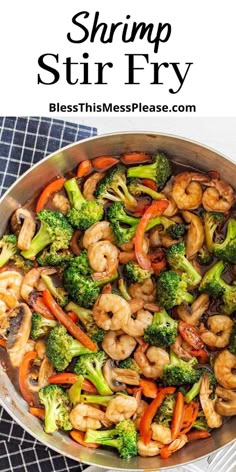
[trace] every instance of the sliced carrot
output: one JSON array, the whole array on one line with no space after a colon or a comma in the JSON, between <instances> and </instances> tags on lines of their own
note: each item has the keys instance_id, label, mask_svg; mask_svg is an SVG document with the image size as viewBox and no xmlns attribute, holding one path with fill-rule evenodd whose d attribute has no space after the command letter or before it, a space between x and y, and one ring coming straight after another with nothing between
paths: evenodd
<instances>
[{"instance_id":1,"label":"sliced carrot","mask_svg":"<svg viewBox=\"0 0 236 472\"><path fill-rule=\"evenodd\" d=\"M18 378L19 382L19 387L24 400L30 404L35 402L35 395L30 391L29 386L28 379L32 362L35 360L38 355L36 351L31 351L33 352L27 352L24 356L23 360L19 368Z\"/></svg>"},{"instance_id":2,"label":"sliced carrot","mask_svg":"<svg viewBox=\"0 0 236 472\"><path fill-rule=\"evenodd\" d=\"M178 392L176 396L176 398L174 410L171 425L171 435L172 441L175 440L180 432L182 426L184 414L184 397L182 393Z\"/></svg>"},{"instance_id":3,"label":"sliced carrot","mask_svg":"<svg viewBox=\"0 0 236 472\"><path fill-rule=\"evenodd\" d=\"M42 420L44 420L45 416L45 410L43 408L31 407L30 406L29 411L33 416L34 416Z\"/></svg>"},{"instance_id":4,"label":"sliced carrot","mask_svg":"<svg viewBox=\"0 0 236 472\"><path fill-rule=\"evenodd\" d=\"M92 165L90 160L83 160L79 165L77 171L77 177L81 178L82 177L86 176L92 169Z\"/></svg>"},{"instance_id":5,"label":"sliced carrot","mask_svg":"<svg viewBox=\"0 0 236 472\"><path fill-rule=\"evenodd\" d=\"M0 346L4 348L6 348L6 340L2 339L0 339Z\"/></svg>"},{"instance_id":6,"label":"sliced carrot","mask_svg":"<svg viewBox=\"0 0 236 472\"><path fill-rule=\"evenodd\" d=\"M147 187L148 187L157 192L157 188L156 184L153 180L149 179L142 179L142 184L146 186Z\"/></svg>"},{"instance_id":7,"label":"sliced carrot","mask_svg":"<svg viewBox=\"0 0 236 472\"><path fill-rule=\"evenodd\" d=\"M78 379L78 375L73 373L65 372L66 373L61 373L52 375L48 380L50 384L66 384L71 385L75 383ZM97 390L93 384L88 380L84 379L83 382L82 386L82 390L95 394L98 393Z\"/></svg>"},{"instance_id":8,"label":"sliced carrot","mask_svg":"<svg viewBox=\"0 0 236 472\"><path fill-rule=\"evenodd\" d=\"M55 318L46 306L43 300L43 297L42 292L36 291L32 291L29 297L28 303L31 309L39 313L47 319L49 319L54 320Z\"/></svg>"},{"instance_id":9,"label":"sliced carrot","mask_svg":"<svg viewBox=\"0 0 236 472\"><path fill-rule=\"evenodd\" d=\"M121 156L121 161L125 164L136 164L150 162L151 160L151 156L145 153L137 152L132 152L130 153L126 153Z\"/></svg>"},{"instance_id":10,"label":"sliced carrot","mask_svg":"<svg viewBox=\"0 0 236 472\"><path fill-rule=\"evenodd\" d=\"M78 316L73 312L71 311L67 313L67 315L75 324L78 320Z\"/></svg>"},{"instance_id":11,"label":"sliced carrot","mask_svg":"<svg viewBox=\"0 0 236 472\"><path fill-rule=\"evenodd\" d=\"M113 166L119 162L119 159L109 156L101 156L94 159L93 160L93 165L96 170L106 170Z\"/></svg>"},{"instance_id":12,"label":"sliced carrot","mask_svg":"<svg viewBox=\"0 0 236 472\"><path fill-rule=\"evenodd\" d=\"M188 432L187 437L189 442L192 441L200 439L202 439L210 437L212 435L209 432L205 431L193 431L189 433Z\"/></svg>"},{"instance_id":13,"label":"sliced carrot","mask_svg":"<svg viewBox=\"0 0 236 472\"><path fill-rule=\"evenodd\" d=\"M66 180L64 177L60 177L47 185L40 195L36 205L36 213L37 213L43 209L48 201L51 195L56 192L60 191L63 187Z\"/></svg>"},{"instance_id":14,"label":"sliced carrot","mask_svg":"<svg viewBox=\"0 0 236 472\"><path fill-rule=\"evenodd\" d=\"M70 430L70 435L74 441L75 441L81 445L85 447L92 448L96 448L100 447L99 444L92 443L88 443L84 441L84 439L85 433L82 432L77 430L72 430L71 432Z\"/></svg>"},{"instance_id":15,"label":"sliced carrot","mask_svg":"<svg viewBox=\"0 0 236 472\"><path fill-rule=\"evenodd\" d=\"M180 434L185 434L189 432L193 426L196 419L198 415L199 410L199 406L198 402L191 401L188 405L185 405L184 410L184 412L182 426Z\"/></svg>"},{"instance_id":16,"label":"sliced carrot","mask_svg":"<svg viewBox=\"0 0 236 472\"><path fill-rule=\"evenodd\" d=\"M51 312L60 323L63 324L69 333L86 347L92 351L96 351L97 347L95 343L90 339L88 335L73 322L62 309L57 303L49 291L47 289L43 291L43 300L46 305Z\"/></svg>"},{"instance_id":17,"label":"sliced carrot","mask_svg":"<svg viewBox=\"0 0 236 472\"><path fill-rule=\"evenodd\" d=\"M158 393L158 388L155 382L151 380L143 379L141 379L140 382L140 386L142 390L143 395L147 397L148 398L156 398L156 397Z\"/></svg>"}]
</instances>

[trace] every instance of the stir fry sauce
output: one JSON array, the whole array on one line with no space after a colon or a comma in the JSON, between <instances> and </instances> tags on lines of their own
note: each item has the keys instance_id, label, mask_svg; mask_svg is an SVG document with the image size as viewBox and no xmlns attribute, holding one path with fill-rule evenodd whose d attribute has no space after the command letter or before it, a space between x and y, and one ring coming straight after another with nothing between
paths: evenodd
<instances>
[{"instance_id":1,"label":"stir fry sauce","mask_svg":"<svg viewBox=\"0 0 236 472\"><path fill-rule=\"evenodd\" d=\"M236 414L236 287L235 283L236 247L235 192L218 172L205 173L170 160L166 154L157 151L155 155L136 152L118 156L99 156L91 161L84 161L73 171L50 182L39 194L11 216L7 233L1 238L0 267L0 348L1 362L16 388L29 406L29 412L40 420L46 433L51 434L57 431L67 431L73 440L85 447L113 447L124 460L136 456L160 456L165 459L192 440L205 439L229 417Z\"/></svg>"}]
</instances>

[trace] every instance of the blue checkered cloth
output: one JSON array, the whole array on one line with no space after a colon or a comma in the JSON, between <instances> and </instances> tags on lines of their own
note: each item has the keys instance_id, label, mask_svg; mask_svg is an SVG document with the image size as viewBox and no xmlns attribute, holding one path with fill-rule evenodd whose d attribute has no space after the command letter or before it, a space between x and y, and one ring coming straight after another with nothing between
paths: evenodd
<instances>
[{"instance_id":1,"label":"blue checkered cloth","mask_svg":"<svg viewBox=\"0 0 236 472\"><path fill-rule=\"evenodd\" d=\"M0 117L0 196L16 181L16 179L33 165L41 160L47 155L71 143L96 135L96 128L92 128L56 119L52 119L41 117ZM0 472L67 472L71 471L80 472L87 467L59 454L44 446L27 433L0 407Z\"/></svg>"}]
</instances>

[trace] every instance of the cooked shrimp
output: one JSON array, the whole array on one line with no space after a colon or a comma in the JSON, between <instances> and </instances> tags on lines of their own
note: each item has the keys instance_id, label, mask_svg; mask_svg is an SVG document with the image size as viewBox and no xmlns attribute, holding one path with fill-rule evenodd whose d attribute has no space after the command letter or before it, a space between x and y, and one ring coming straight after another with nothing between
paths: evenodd
<instances>
[{"instance_id":1,"label":"cooked shrimp","mask_svg":"<svg viewBox=\"0 0 236 472\"><path fill-rule=\"evenodd\" d=\"M139 404L138 402L138 407L135 413L133 421L134 421L135 426L138 431L139 429L140 421L143 414L146 410L148 406L148 403L146 401L142 400L140 400Z\"/></svg>"},{"instance_id":2,"label":"cooked shrimp","mask_svg":"<svg viewBox=\"0 0 236 472\"><path fill-rule=\"evenodd\" d=\"M202 200L202 203L205 210L210 211L226 212L229 211L235 200L235 196L233 188L225 181L216 179L212 179L209 183L207 183L208 188L204 192Z\"/></svg>"},{"instance_id":3,"label":"cooked shrimp","mask_svg":"<svg viewBox=\"0 0 236 472\"><path fill-rule=\"evenodd\" d=\"M128 290L131 297L134 298L140 298L144 300L146 302L151 302L155 301L156 297L156 288L151 278L145 280L143 284L135 283L130 285Z\"/></svg>"},{"instance_id":4,"label":"cooked shrimp","mask_svg":"<svg viewBox=\"0 0 236 472\"><path fill-rule=\"evenodd\" d=\"M171 217L175 215L178 211L178 208L175 201L174 200L170 194L167 199L169 203L168 207L166 209L163 214L163 215L167 217Z\"/></svg>"},{"instance_id":5,"label":"cooked shrimp","mask_svg":"<svg viewBox=\"0 0 236 472\"><path fill-rule=\"evenodd\" d=\"M92 245L98 242L99 241L107 240L111 242L113 242L114 238L109 222L105 221L101 221L94 224L89 228L85 231L83 238L83 245L85 249L88 249L90 245Z\"/></svg>"},{"instance_id":6,"label":"cooked shrimp","mask_svg":"<svg viewBox=\"0 0 236 472\"><path fill-rule=\"evenodd\" d=\"M172 196L176 203L179 209L184 210L192 210L198 208L202 201L202 197L203 193L200 183L205 183L209 182L209 178L203 174L198 173L194 172L185 172L175 176L173 184L172 192Z\"/></svg>"},{"instance_id":7,"label":"cooked shrimp","mask_svg":"<svg viewBox=\"0 0 236 472\"><path fill-rule=\"evenodd\" d=\"M167 446L169 451L171 455L172 454L178 450L185 446L185 445L188 441L188 439L186 435L185 434L181 434L180 436L171 443L169 444L171 445Z\"/></svg>"},{"instance_id":8,"label":"cooked shrimp","mask_svg":"<svg viewBox=\"0 0 236 472\"><path fill-rule=\"evenodd\" d=\"M201 294L194 302L191 306L190 306L185 303L183 303L177 307L176 308L177 313L180 319L184 321L193 326L198 326L199 322L199 320L204 313L205 313L209 306L210 302L209 296L206 294Z\"/></svg>"},{"instance_id":9,"label":"cooked shrimp","mask_svg":"<svg viewBox=\"0 0 236 472\"><path fill-rule=\"evenodd\" d=\"M127 324L123 326L122 330L130 336L135 337L142 337L144 334L144 329L151 325L153 317L151 313L147 310L141 309L136 313L136 317L135 319L131 317L131 318Z\"/></svg>"},{"instance_id":10,"label":"cooked shrimp","mask_svg":"<svg viewBox=\"0 0 236 472\"><path fill-rule=\"evenodd\" d=\"M18 272L13 270L8 270L10 271L5 271L1 273L0 274L0 288L11 292L17 299L18 301L20 298L20 293L21 285L23 280L23 276Z\"/></svg>"},{"instance_id":11,"label":"cooked shrimp","mask_svg":"<svg viewBox=\"0 0 236 472\"><path fill-rule=\"evenodd\" d=\"M94 173L86 179L86 180L83 187L83 196L84 196L86 200L95 200L95 198L93 194L96 188L97 183L104 177L105 173L100 173L96 172Z\"/></svg>"},{"instance_id":12,"label":"cooked shrimp","mask_svg":"<svg viewBox=\"0 0 236 472\"><path fill-rule=\"evenodd\" d=\"M131 418L136 411L138 407L138 403L136 399L136 398L121 393L117 393L115 397L116 398L111 399L108 405L105 413L105 417L113 423L117 423L124 420Z\"/></svg>"},{"instance_id":13,"label":"cooked shrimp","mask_svg":"<svg viewBox=\"0 0 236 472\"><path fill-rule=\"evenodd\" d=\"M144 305L144 301L140 298L132 298L132 299L128 301L129 307L130 305L131 313L132 314L137 313L138 311L142 309Z\"/></svg>"},{"instance_id":14,"label":"cooked shrimp","mask_svg":"<svg viewBox=\"0 0 236 472\"><path fill-rule=\"evenodd\" d=\"M131 311L128 302L118 295L114 294L102 294L97 300L93 308L93 313L94 319L97 325L105 330L118 330L122 329L124 325L128 323L131 317ZM111 312L112 316L109 316Z\"/></svg>"},{"instance_id":15,"label":"cooked shrimp","mask_svg":"<svg viewBox=\"0 0 236 472\"><path fill-rule=\"evenodd\" d=\"M160 452L161 445L159 442L151 440L148 444L145 445L141 439L142 438L139 438L137 444L138 449L138 453L140 456L147 457L152 457L157 456Z\"/></svg>"},{"instance_id":16,"label":"cooked shrimp","mask_svg":"<svg viewBox=\"0 0 236 472\"><path fill-rule=\"evenodd\" d=\"M229 350L226 349L221 352L220 353L217 357L214 364L214 370L215 376L220 385L221 385L227 389L236 389L236 373L235 375L234 371L236 368L236 356L232 354Z\"/></svg>"},{"instance_id":17,"label":"cooked shrimp","mask_svg":"<svg viewBox=\"0 0 236 472\"><path fill-rule=\"evenodd\" d=\"M234 325L233 321L228 316L224 315L215 315L209 317L207 321L207 329L202 322L199 330L201 337L202 341L206 344L211 347L224 348L229 344L229 340L233 325Z\"/></svg>"},{"instance_id":18,"label":"cooked shrimp","mask_svg":"<svg viewBox=\"0 0 236 472\"><path fill-rule=\"evenodd\" d=\"M23 281L21 287L21 297L26 301L28 301L29 296L32 291L38 289L38 285L40 281L41 274L43 273L46 275L50 275L55 273L57 269L53 268L47 268L44 267L40 268L36 268L32 269L24 276Z\"/></svg>"},{"instance_id":19,"label":"cooked shrimp","mask_svg":"<svg viewBox=\"0 0 236 472\"><path fill-rule=\"evenodd\" d=\"M170 428L164 426L156 423L152 423L151 427L152 431L152 439L153 439L158 442L163 444L167 444L171 443L172 439L171 438L171 432Z\"/></svg>"},{"instance_id":20,"label":"cooked shrimp","mask_svg":"<svg viewBox=\"0 0 236 472\"><path fill-rule=\"evenodd\" d=\"M104 337L102 343L102 348L112 359L117 360L123 360L129 357L135 348L137 343L134 338L126 334L122 331L109 331Z\"/></svg>"},{"instance_id":21,"label":"cooked shrimp","mask_svg":"<svg viewBox=\"0 0 236 472\"><path fill-rule=\"evenodd\" d=\"M70 415L70 419L72 426L76 429L80 431L86 431L90 428L96 430L101 428L106 421L105 418L105 413L97 408L86 404L78 404L71 410Z\"/></svg>"},{"instance_id":22,"label":"cooked shrimp","mask_svg":"<svg viewBox=\"0 0 236 472\"><path fill-rule=\"evenodd\" d=\"M199 396L201 405L209 427L212 428L219 428L222 424L222 417L214 410L215 400L211 400L210 397L212 391L210 388L209 378L207 374L204 374L201 383L200 392Z\"/></svg>"},{"instance_id":23,"label":"cooked shrimp","mask_svg":"<svg viewBox=\"0 0 236 472\"><path fill-rule=\"evenodd\" d=\"M100 280L110 276L116 272L118 267L119 262L118 258L119 252L116 246L111 243L111 242L107 240L103 240L93 244L88 247L88 257L89 263L91 267L95 272L92 276L94 280Z\"/></svg>"},{"instance_id":24,"label":"cooked shrimp","mask_svg":"<svg viewBox=\"0 0 236 472\"><path fill-rule=\"evenodd\" d=\"M186 255L188 259L193 259L198 252L202 248L204 240L204 228L200 217L193 213L188 211L183 211L182 214L186 222L189 224L187 233L186 246Z\"/></svg>"},{"instance_id":25,"label":"cooked shrimp","mask_svg":"<svg viewBox=\"0 0 236 472\"><path fill-rule=\"evenodd\" d=\"M148 378L157 378L161 377L163 370L164 365L166 365L170 363L169 355L164 349L153 346L149 347L146 343L139 346L134 353L134 358L139 366L144 376Z\"/></svg>"},{"instance_id":26,"label":"cooked shrimp","mask_svg":"<svg viewBox=\"0 0 236 472\"><path fill-rule=\"evenodd\" d=\"M178 357L186 361L188 361L192 359L192 356L189 351L191 350L191 346L184 342L181 336L179 335L178 335L175 340L175 342L171 347L171 348Z\"/></svg>"},{"instance_id":27,"label":"cooked shrimp","mask_svg":"<svg viewBox=\"0 0 236 472\"><path fill-rule=\"evenodd\" d=\"M64 214L67 214L70 208L70 204L68 199L63 195L58 193L54 193L56 194L53 196L52 202L55 208L59 211Z\"/></svg>"}]
</instances>

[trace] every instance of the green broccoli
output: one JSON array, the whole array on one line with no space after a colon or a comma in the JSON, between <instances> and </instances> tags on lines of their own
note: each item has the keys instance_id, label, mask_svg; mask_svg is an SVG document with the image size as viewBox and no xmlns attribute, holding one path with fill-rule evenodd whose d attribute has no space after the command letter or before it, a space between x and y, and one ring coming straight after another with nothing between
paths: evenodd
<instances>
[{"instance_id":1,"label":"green broccoli","mask_svg":"<svg viewBox=\"0 0 236 472\"><path fill-rule=\"evenodd\" d=\"M134 179L132 179L128 186L128 188L131 194L137 197L141 196L142 194L146 194L148 195L154 200L166 199L166 196L163 194L159 193L151 188L144 185L138 180Z\"/></svg>"},{"instance_id":2,"label":"green broccoli","mask_svg":"<svg viewBox=\"0 0 236 472\"><path fill-rule=\"evenodd\" d=\"M175 340L177 336L177 329L178 323L167 313L165 309L160 309L160 312L155 312L153 317L152 324L145 328L144 333L144 341L154 346L161 347L168 347L174 344Z\"/></svg>"},{"instance_id":3,"label":"green broccoli","mask_svg":"<svg viewBox=\"0 0 236 472\"><path fill-rule=\"evenodd\" d=\"M75 313L78 317L79 320L83 325L88 335L94 342L98 343L102 342L103 339L106 333L106 331L96 325L93 315L93 311L79 306L75 303L73 302L69 302L69 303L66 307L67 311L71 311Z\"/></svg>"},{"instance_id":4,"label":"green broccoli","mask_svg":"<svg viewBox=\"0 0 236 472\"><path fill-rule=\"evenodd\" d=\"M154 418L154 422L166 427L170 428L173 414L175 405L175 395L173 394L168 394L159 409L158 412Z\"/></svg>"},{"instance_id":5,"label":"green broccoli","mask_svg":"<svg viewBox=\"0 0 236 472\"><path fill-rule=\"evenodd\" d=\"M43 316L37 312L33 312L32 315L32 324L31 329L30 336L33 340L37 340L37 339L45 336L49 333L50 329L54 328L57 324L58 323L54 320L48 319Z\"/></svg>"},{"instance_id":6,"label":"green broccoli","mask_svg":"<svg viewBox=\"0 0 236 472\"><path fill-rule=\"evenodd\" d=\"M121 245L125 243L130 241L135 235L140 219L131 216L126 213L124 209L124 204L121 202L114 202L109 208L107 214L115 239L116 244Z\"/></svg>"},{"instance_id":7,"label":"green broccoli","mask_svg":"<svg viewBox=\"0 0 236 472\"><path fill-rule=\"evenodd\" d=\"M94 200L88 201L84 198L78 185L75 177L66 181L64 185L72 208L68 211L67 216L68 220L73 227L83 230L87 229L95 223L102 220L104 211L103 206L101 203Z\"/></svg>"},{"instance_id":8,"label":"green broccoli","mask_svg":"<svg viewBox=\"0 0 236 472\"><path fill-rule=\"evenodd\" d=\"M225 313L231 315L236 309L236 285L230 285L224 281L221 275L225 268L223 261L219 261L211 267L204 275L201 282L199 290L203 292L208 294L214 298L222 298L224 304L222 308Z\"/></svg>"},{"instance_id":9,"label":"green broccoli","mask_svg":"<svg viewBox=\"0 0 236 472\"><path fill-rule=\"evenodd\" d=\"M48 275L41 273L41 278L45 284L47 288L56 300L59 305L63 307L68 304L68 295L64 288L62 287L56 287L51 277Z\"/></svg>"},{"instance_id":10,"label":"green broccoli","mask_svg":"<svg viewBox=\"0 0 236 472\"><path fill-rule=\"evenodd\" d=\"M59 428L67 431L72 430L72 426L69 419L69 415L71 408L70 400L67 393L63 389L56 385L47 385L39 390L39 399L40 403L44 405L45 409L45 424L44 428L46 433L52 433L57 432Z\"/></svg>"},{"instance_id":11,"label":"green broccoli","mask_svg":"<svg viewBox=\"0 0 236 472\"><path fill-rule=\"evenodd\" d=\"M186 228L184 224L174 223L175 224L171 224L166 228L166 232L172 239L177 240L184 236L184 235L186 232ZM163 223L164 217L162 217L162 225ZM167 219L166 217L165 220ZM170 219L169 221L171 221Z\"/></svg>"},{"instance_id":12,"label":"green broccoli","mask_svg":"<svg viewBox=\"0 0 236 472\"><path fill-rule=\"evenodd\" d=\"M73 229L69 223L64 215L58 211L42 210L37 215L37 219L42 223L39 230L34 237L31 242L30 248L21 252L21 253L24 258L34 260L37 254L41 251L47 246L51 246L52 251L57 251L65 249L68 249L71 238L73 233Z\"/></svg>"},{"instance_id":13,"label":"green broccoli","mask_svg":"<svg viewBox=\"0 0 236 472\"><path fill-rule=\"evenodd\" d=\"M203 410L200 410L198 414L197 418L194 423L193 426L196 430L204 431L208 431L209 429L206 418L204 414Z\"/></svg>"},{"instance_id":14,"label":"green broccoli","mask_svg":"<svg viewBox=\"0 0 236 472\"><path fill-rule=\"evenodd\" d=\"M129 369L133 370L139 374L143 373L142 372L137 363L133 358L129 357L124 360L122 360L119 364L119 368L125 369Z\"/></svg>"},{"instance_id":15,"label":"green broccoli","mask_svg":"<svg viewBox=\"0 0 236 472\"><path fill-rule=\"evenodd\" d=\"M131 296L129 294L125 283L123 278L120 278L118 281L118 288L121 296L127 301L131 300Z\"/></svg>"},{"instance_id":16,"label":"green broccoli","mask_svg":"<svg viewBox=\"0 0 236 472\"><path fill-rule=\"evenodd\" d=\"M229 343L228 348L231 353L236 356L236 324L234 324L230 335Z\"/></svg>"},{"instance_id":17,"label":"green broccoli","mask_svg":"<svg viewBox=\"0 0 236 472\"><path fill-rule=\"evenodd\" d=\"M193 384L199 380L200 375L199 371L194 369L193 366L197 363L197 359L193 357L190 361L185 361L181 359L170 349L170 364L165 365L163 368L163 373L161 379L164 385L175 386L179 386L185 384Z\"/></svg>"},{"instance_id":18,"label":"green broccoli","mask_svg":"<svg viewBox=\"0 0 236 472\"><path fill-rule=\"evenodd\" d=\"M229 219L225 238L223 241L214 241L214 233L217 226L219 222L221 222L223 217L222 214L209 213L205 213L204 219L205 227L206 240L208 249L212 252L220 259L227 262L235 264L236 262L236 219Z\"/></svg>"},{"instance_id":19,"label":"green broccoli","mask_svg":"<svg viewBox=\"0 0 236 472\"><path fill-rule=\"evenodd\" d=\"M81 375L85 378L92 382L98 391L99 395L112 395L113 393L106 381L103 373L102 369L108 357L104 351L99 351L97 352L84 355L80 356L80 357L75 366L74 371L76 374Z\"/></svg>"},{"instance_id":20,"label":"green broccoli","mask_svg":"<svg viewBox=\"0 0 236 472\"><path fill-rule=\"evenodd\" d=\"M69 364L73 358L87 353L91 353L92 351L85 347L77 340L68 334L66 328L58 323L50 332L47 342L46 350L46 354L48 358L53 365L58 371L62 371L67 368Z\"/></svg>"},{"instance_id":21,"label":"green broccoli","mask_svg":"<svg viewBox=\"0 0 236 472\"><path fill-rule=\"evenodd\" d=\"M89 275L93 272L89 264L88 255L87 256L87 251L85 248L78 256L74 257L70 264L70 266L76 267L80 274L85 275Z\"/></svg>"},{"instance_id":22,"label":"green broccoli","mask_svg":"<svg viewBox=\"0 0 236 472\"><path fill-rule=\"evenodd\" d=\"M153 273L153 270L146 270L140 267L137 262L131 261L124 266L124 275L127 280L128 283L143 283L146 279L150 278Z\"/></svg>"},{"instance_id":23,"label":"green broccoli","mask_svg":"<svg viewBox=\"0 0 236 472\"><path fill-rule=\"evenodd\" d=\"M0 268L4 266L8 261L14 259L15 256L18 251L17 242L17 238L15 235L11 234L12 235L5 235L1 238L0 243L1 252L0 257Z\"/></svg>"},{"instance_id":24,"label":"green broccoli","mask_svg":"<svg viewBox=\"0 0 236 472\"><path fill-rule=\"evenodd\" d=\"M137 201L130 193L127 186L126 179L125 166L118 164L110 169L102 179L98 182L95 190L94 195L100 202L106 199L113 201L119 201L123 202L125 207L129 210L133 211L137 206Z\"/></svg>"},{"instance_id":25,"label":"green broccoli","mask_svg":"<svg viewBox=\"0 0 236 472\"><path fill-rule=\"evenodd\" d=\"M156 184L158 189L162 189L171 175L172 171L170 163L168 159L164 153L158 153L154 158L152 164L142 165L138 166L129 168L127 173L128 177L135 178L145 178L149 179L154 180Z\"/></svg>"},{"instance_id":26,"label":"green broccoli","mask_svg":"<svg viewBox=\"0 0 236 472\"><path fill-rule=\"evenodd\" d=\"M58 251L52 250L51 246L48 251L48 249L44 250L37 259L38 264L43 267L48 266L60 266L62 267L68 265L73 262L74 256L72 253L69 249L66 249Z\"/></svg>"},{"instance_id":27,"label":"green broccoli","mask_svg":"<svg viewBox=\"0 0 236 472\"><path fill-rule=\"evenodd\" d=\"M216 379L213 373L209 369L202 367L203 368L199 368L198 370L201 376L198 381L194 383L190 390L185 394L185 401L186 403L190 403L195 397L199 395L200 391L201 384L202 380L202 376L205 374L207 374L209 378L210 384L211 386L215 387L217 382L216 383Z\"/></svg>"},{"instance_id":28,"label":"green broccoli","mask_svg":"<svg viewBox=\"0 0 236 472\"><path fill-rule=\"evenodd\" d=\"M89 308L93 306L96 300L100 293L101 286L113 281L118 278L118 272L109 278L98 281L93 281L92 277L83 275L79 273L77 268L73 265L68 267L64 271L64 286L68 293L75 302L82 307Z\"/></svg>"},{"instance_id":29,"label":"green broccoli","mask_svg":"<svg viewBox=\"0 0 236 472\"><path fill-rule=\"evenodd\" d=\"M85 436L85 442L92 443L100 444L104 446L108 446L113 447L117 449L119 453L121 458L126 459L137 456L137 433L134 424L132 420L124 420L116 425L114 429L102 431L97 431L89 429Z\"/></svg>"},{"instance_id":30,"label":"green broccoli","mask_svg":"<svg viewBox=\"0 0 236 472\"><path fill-rule=\"evenodd\" d=\"M194 298L192 294L187 291L187 284L184 276L180 277L175 271L169 270L170 271L161 272L157 280L157 300L160 305L166 309L170 309L177 305L179 305L185 301L189 304L193 303Z\"/></svg>"},{"instance_id":31,"label":"green broccoli","mask_svg":"<svg viewBox=\"0 0 236 472\"><path fill-rule=\"evenodd\" d=\"M198 285L202 278L201 276L194 267L188 260L185 255L185 246L183 242L179 242L172 245L167 249L166 253L166 257L168 262L172 269L186 273L186 279L188 286L194 287Z\"/></svg>"},{"instance_id":32,"label":"green broccoli","mask_svg":"<svg viewBox=\"0 0 236 472\"><path fill-rule=\"evenodd\" d=\"M213 261L213 257L212 253L210 253L206 247L202 247L197 254L197 260L199 264L204 266L206 265L210 265Z\"/></svg>"}]
</instances>

